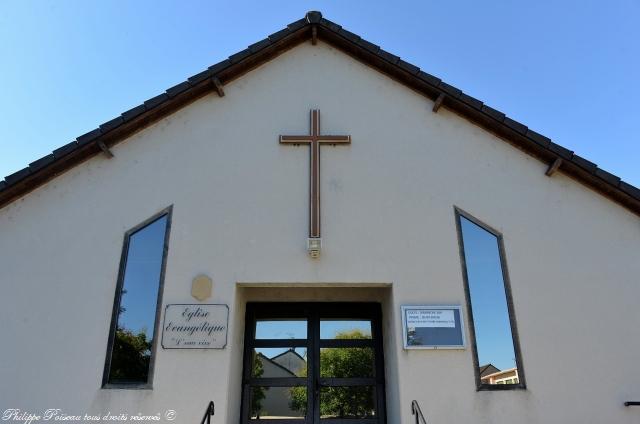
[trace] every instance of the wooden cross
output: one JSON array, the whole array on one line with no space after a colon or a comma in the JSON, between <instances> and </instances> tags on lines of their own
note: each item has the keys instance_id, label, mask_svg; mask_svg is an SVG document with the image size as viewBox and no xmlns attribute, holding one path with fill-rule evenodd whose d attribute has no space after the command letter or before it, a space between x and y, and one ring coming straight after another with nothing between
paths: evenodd
<instances>
[{"instance_id":1,"label":"wooden cross","mask_svg":"<svg viewBox=\"0 0 640 424\"><path fill-rule=\"evenodd\" d=\"M319 257L320 249L320 240L321 236L320 227L320 144L327 144L335 145L340 144L348 144L352 141L350 135L320 135L320 110L310 110L310 135L280 135L280 144L291 144L296 145L305 144L309 144L310 148L310 170L309 193L309 233L308 250L312 257Z\"/></svg>"}]
</instances>

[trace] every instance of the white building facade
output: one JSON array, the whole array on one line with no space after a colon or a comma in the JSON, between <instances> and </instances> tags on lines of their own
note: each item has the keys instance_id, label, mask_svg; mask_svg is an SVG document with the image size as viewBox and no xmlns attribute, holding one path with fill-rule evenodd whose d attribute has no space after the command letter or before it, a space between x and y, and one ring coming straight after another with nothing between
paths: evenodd
<instances>
[{"instance_id":1,"label":"white building facade","mask_svg":"<svg viewBox=\"0 0 640 424\"><path fill-rule=\"evenodd\" d=\"M429 423L638 423L640 409L623 403L640 400L640 282L640 202L637 190L504 116L345 31L313 12L302 20L104 126L5 181L0 190L0 282L1 286L0 413L13 408L39 415L51 407L70 415L160 415L160 421L199 423L209 401L215 401L214 423L262 421L412 423L412 401L416 399ZM135 291L127 286L127 260L142 243L134 244L132 237L162 218L152 289L151 327L145 326L151 358L142 382L122 384L115 379L114 339L119 315L150 313L133 302L121 313L122 300ZM166 305L227 305L226 344L217 349L167 348ZM400 308L406 306L458 306L460 313L449 328L460 328L463 343L452 349L408 349L403 342L408 328ZM313 216L310 145L283 145L280 135L309 135L311 110L321 111L320 134L349 135L348 144L319 146L318 217ZM288 380L255 382L253 353L273 359L289 348L295 350L296 369L272 374ZM519 379L497 388L482 383L479 371L506 341L511 343L508 366L492 363L498 371L516 367ZM332 350L374 356L369 367L354 374L323 366ZM293 413L269 415L255 391L275 384ZM200 300L192 296L194 277L209 276L213 289ZM312 224L321 221L321 247L317 258L308 249ZM322 402L364 403L359 409L325 407ZM496 319L496 330L481 323L484 309L487 322ZM307 409L294 405L295 396L304 397ZM477 286L486 277L495 293ZM299 360L308 360L308 370L300 371ZM428 345L430 332L417 343Z\"/></svg>"}]
</instances>

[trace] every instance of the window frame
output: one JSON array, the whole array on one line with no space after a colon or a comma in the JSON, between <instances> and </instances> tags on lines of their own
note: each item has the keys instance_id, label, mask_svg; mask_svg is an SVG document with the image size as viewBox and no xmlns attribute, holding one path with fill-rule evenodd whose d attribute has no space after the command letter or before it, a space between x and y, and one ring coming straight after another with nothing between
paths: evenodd
<instances>
[{"instance_id":1,"label":"window frame","mask_svg":"<svg viewBox=\"0 0 640 424\"><path fill-rule=\"evenodd\" d=\"M526 390L526 383L518 331L513 302L511 284L509 277L503 233L476 218L472 215L458 207L454 206L455 221L464 287L467 312L467 321L469 332L469 339L473 354L473 360L476 390L483 391ZM519 383L494 385L482 383L480 374L478 353L475 328L468 277L462 229L461 218L464 218L495 236L497 240L498 250L507 306L508 315L513 343L516 366L518 371Z\"/></svg>"},{"instance_id":2,"label":"window frame","mask_svg":"<svg viewBox=\"0 0 640 424\"><path fill-rule=\"evenodd\" d=\"M321 302L247 302L245 306L245 319L241 397L241 424L305 424L315 423L338 424L347 422L357 424L387 424L386 383L382 310L379 302ZM307 388L307 414L303 419L250 419L249 414L251 406L250 387L261 386L273 386L275 380L288 380L280 386L296 385ZM360 386L373 386L377 416L373 418L350 418L346 419L320 418L320 389L327 387ZM252 377L253 349L261 347L307 347L307 377L277 378ZM343 348L346 347L371 347L374 352L374 377L320 377L320 353L322 348ZM307 337L303 339L256 339L256 321L263 319L273 320L280 318L305 318L307 322ZM371 320L371 339L323 339L320 335L320 327L322 320L343 319ZM345 384L347 380L352 384Z\"/></svg>"},{"instance_id":3,"label":"window frame","mask_svg":"<svg viewBox=\"0 0 640 424\"><path fill-rule=\"evenodd\" d=\"M101 389L153 389L153 384L156 354L158 349L158 342L160 327L160 320L166 269L172 220L173 204L143 221L125 232L118 274L111 319ZM121 304L123 287L131 236L149 225L165 216L167 217L159 282L152 343L147 382L115 383L109 383L109 377L119 309Z\"/></svg>"}]
</instances>

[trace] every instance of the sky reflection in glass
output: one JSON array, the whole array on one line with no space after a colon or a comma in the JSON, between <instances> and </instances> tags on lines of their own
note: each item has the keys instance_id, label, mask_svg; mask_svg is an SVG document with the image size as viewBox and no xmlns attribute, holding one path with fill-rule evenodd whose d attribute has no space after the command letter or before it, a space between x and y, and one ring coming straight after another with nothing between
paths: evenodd
<instances>
[{"instance_id":1,"label":"sky reflection in glass","mask_svg":"<svg viewBox=\"0 0 640 424\"><path fill-rule=\"evenodd\" d=\"M124 273L120 292L115 334L112 334L111 356L107 358L109 368L106 382L113 384L143 384L148 382L155 326L155 321L167 226L168 216L164 215L128 236L125 246Z\"/></svg>"},{"instance_id":2,"label":"sky reflection in glass","mask_svg":"<svg viewBox=\"0 0 640 424\"><path fill-rule=\"evenodd\" d=\"M461 216L460 221L463 238L466 267L472 308L479 365L485 365L490 363L502 371L516 366L513 340L508 312L505 288L497 237L476 224Z\"/></svg>"},{"instance_id":3,"label":"sky reflection in glass","mask_svg":"<svg viewBox=\"0 0 640 424\"><path fill-rule=\"evenodd\" d=\"M275 319L271 320L256 320L256 339L307 339L307 323L306 319ZM321 339L334 339L337 335L350 333L357 331L361 333L366 340L371 338L371 320L351 320L323 319L320 323L320 335Z\"/></svg>"},{"instance_id":4,"label":"sky reflection in glass","mask_svg":"<svg viewBox=\"0 0 640 424\"><path fill-rule=\"evenodd\" d=\"M275 319L273 320L260 320L256 321L256 339L307 339L307 319Z\"/></svg>"},{"instance_id":5,"label":"sky reflection in glass","mask_svg":"<svg viewBox=\"0 0 640 424\"><path fill-rule=\"evenodd\" d=\"M162 265L167 219L165 215L130 236L123 286L123 290L120 304L121 310L118 320L118 328L126 329L136 334L144 332L148 341L152 341L154 330L157 301Z\"/></svg>"},{"instance_id":6,"label":"sky reflection in glass","mask_svg":"<svg viewBox=\"0 0 640 424\"><path fill-rule=\"evenodd\" d=\"M326 320L322 319L320 323L320 339L334 339L341 335L349 334L353 334L356 332L360 333L364 339L371 339L371 321L367 320Z\"/></svg>"}]
</instances>

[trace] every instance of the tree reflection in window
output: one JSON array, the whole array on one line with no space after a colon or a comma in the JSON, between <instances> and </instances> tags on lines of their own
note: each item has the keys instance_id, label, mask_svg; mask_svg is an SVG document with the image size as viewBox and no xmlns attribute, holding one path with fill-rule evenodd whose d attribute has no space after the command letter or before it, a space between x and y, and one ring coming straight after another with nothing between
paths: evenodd
<instances>
[{"instance_id":1,"label":"tree reflection in window","mask_svg":"<svg viewBox=\"0 0 640 424\"><path fill-rule=\"evenodd\" d=\"M168 219L168 214L166 213L147 225L133 231L126 236L121 275L120 290L116 297L117 307L116 325L112 337L112 346L108 363L108 372L107 383L125 384L130 383L147 383L149 379L153 341L155 329L160 283L164 258Z\"/></svg>"},{"instance_id":2,"label":"tree reflection in window","mask_svg":"<svg viewBox=\"0 0 640 424\"><path fill-rule=\"evenodd\" d=\"M342 386L338 387L322 387L320 394L320 414L322 418L363 418L375 416L375 405L374 388L370 386ZM325 348L320 351L320 377L355 378L372 377L374 368L374 350L370 347L356 348ZM305 410L307 403L306 389L302 387L293 387L291 391L290 409L295 410ZM372 336L359 330L340 332L335 335L334 339L366 339Z\"/></svg>"}]
</instances>

